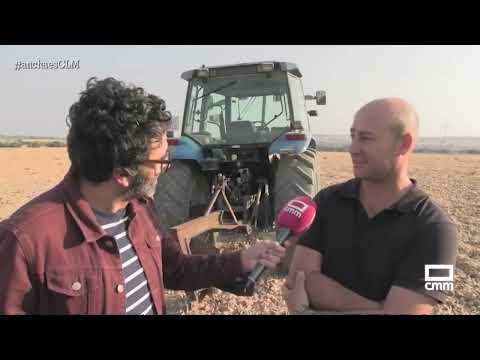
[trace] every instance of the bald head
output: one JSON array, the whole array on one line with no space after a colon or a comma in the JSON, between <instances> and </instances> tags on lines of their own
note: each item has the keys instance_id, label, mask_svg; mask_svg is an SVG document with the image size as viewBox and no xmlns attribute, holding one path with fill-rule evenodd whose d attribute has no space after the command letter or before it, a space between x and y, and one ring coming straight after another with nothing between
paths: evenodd
<instances>
[{"instance_id":1,"label":"bald head","mask_svg":"<svg viewBox=\"0 0 480 360\"><path fill-rule=\"evenodd\" d=\"M356 114L350 131L352 140L349 150L351 155L354 168L354 176L372 182L387 182L405 175L408 171L408 164L410 155L413 151L415 145L418 129L418 121L416 112L412 106L403 99L395 98L385 98L372 101L362 107Z\"/></svg>"},{"instance_id":2,"label":"bald head","mask_svg":"<svg viewBox=\"0 0 480 360\"><path fill-rule=\"evenodd\" d=\"M386 98L373 100L362 107L357 113L355 117L360 117L365 118L375 126L385 126L391 129L395 138L399 140L404 133L411 133L414 141L416 140L418 132L418 116L413 106L403 99L391 97L393 98Z\"/></svg>"}]
</instances>

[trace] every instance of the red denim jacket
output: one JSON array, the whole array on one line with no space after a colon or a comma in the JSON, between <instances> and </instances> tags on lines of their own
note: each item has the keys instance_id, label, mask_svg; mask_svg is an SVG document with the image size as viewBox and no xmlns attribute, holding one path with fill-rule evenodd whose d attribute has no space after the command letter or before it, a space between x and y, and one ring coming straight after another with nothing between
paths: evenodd
<instances>
[{"instance_id":1,"label":"red denim jacket","mask_svg":"<svg viewBox=\"0 0 480 360\"><path fill-rule=\"evenodd\" d=\"M124 282L119 253L108 243L113 240L98 224L89 204L80 194L78 182L69 174L54 188L34 199L15 212L10 218L0 222L0 314L125 314L125 293L122 286ZM157 221L157 213L152 199L131 201L127 207L130 224L128 230L132 244L143 267L149 284L157 314L165 314L165 302L164 289L191 290L213 286L227 287L242 275L240 252L217 255L201 255L187 256L182 253L178 241L167 236Z\"/></svg>"}]
</instances>

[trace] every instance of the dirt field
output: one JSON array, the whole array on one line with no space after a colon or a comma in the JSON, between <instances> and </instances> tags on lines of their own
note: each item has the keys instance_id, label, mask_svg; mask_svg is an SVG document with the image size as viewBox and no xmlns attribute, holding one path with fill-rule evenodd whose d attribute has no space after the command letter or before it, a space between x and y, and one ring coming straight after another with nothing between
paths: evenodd
<instances>
[{"instance_id":1,"label":"dirt field","mask_svg":"<svg viewBox=\"0 0 480 360\"><path fill-rule=\"evenodd\" d=\"M417 179L420 186L436 200L451 216L459 226L461 242L455 275L455 295L445 304L436 309L437 314L480 314L480 155L414 154L411 166L411 176ZM6 218L17 208L35 196L57 184L68 170L69 162L65 148L40 148L34 149L0 149L0 220ZM168 291L168 312L184 314L286 314L286 308L281 298L280 290L284 277L274 273L267 273L259 283L257 294L250 298L237 297L217 291L199 303L194 303L189 309L183 292ZM322 187L349 179L351 175L351 166L348 153L321 153L320 163ZM226 251L244 246L247 242L240 235L228 234L221 237L219 244ZM261 238L268 238L269 234L263 234Z\"/></svg>"}]
</instances>

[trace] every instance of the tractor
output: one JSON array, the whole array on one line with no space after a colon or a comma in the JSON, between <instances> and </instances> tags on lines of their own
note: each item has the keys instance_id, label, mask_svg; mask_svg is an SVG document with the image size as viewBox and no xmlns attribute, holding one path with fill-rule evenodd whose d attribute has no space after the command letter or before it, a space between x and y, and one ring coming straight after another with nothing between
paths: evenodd
<instances>
[{"instance_id":1,"label":"tractor","mask_svg":"<svg viewBox=\"0 0 480 360\"><path fill-rule=\"evenodd\" d=\"M175 137L173 131L169 131L168 140L171 163L169 170L158 179L155 199L163 226L176 230L180 240L189 240L181 243L185 253L196 253L213 246L218 230L242 227L248 232L275 230L275 215L290 200L301 195L312 197L319 191L319 173L315 140L311 137L310 118L318 116L316 110L307 111L306 100L315 100L317 105L326 105L325 91L317 91L315 96L304 94L301 80L302 74L294 63L271 61L199 68L184 72L181 76L188 84L180 136ZM291 246L280 269L287 272L291 259ZM195 231L181 234L182 230L195 228Z\"/></svg>"}]
</instances>

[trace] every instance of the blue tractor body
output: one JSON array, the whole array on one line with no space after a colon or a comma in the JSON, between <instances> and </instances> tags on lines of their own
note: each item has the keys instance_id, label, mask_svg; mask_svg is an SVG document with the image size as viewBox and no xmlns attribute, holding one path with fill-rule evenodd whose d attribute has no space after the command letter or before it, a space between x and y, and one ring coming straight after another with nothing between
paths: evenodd
<instances>
[{"instance_id":1,"label":"blue tractor body","mask_svg":"<svg viewBox=\"0 0 480 360\"><path fill-rule=\"evenodd\" d=\"M305 195L313 197L319 189L316 146L310 127L310 119L318 114L315 110L307 111L306 100L316 100L317 105L325 105L325 92L319 90L315 96L304 95L301 79L302 75L296 65L291 63L270 61L223 66L205 67L184 72L181 77L188 83L180 137L175 137L171 133L168 141L172 166L167 174L160 176L155 198L160 208L164 209L161 215L168 228L200 215L207 208L217 179L221 176L225 176L228 200L239 219L256 227L271 229L275 227L275 216L283 205L296 196Z\"/></svg>"}]
</instances>

